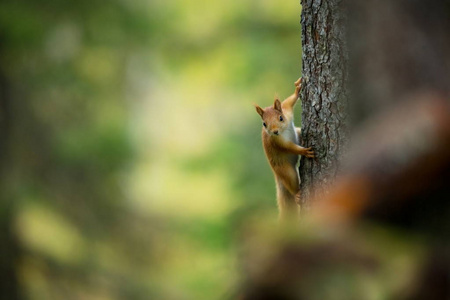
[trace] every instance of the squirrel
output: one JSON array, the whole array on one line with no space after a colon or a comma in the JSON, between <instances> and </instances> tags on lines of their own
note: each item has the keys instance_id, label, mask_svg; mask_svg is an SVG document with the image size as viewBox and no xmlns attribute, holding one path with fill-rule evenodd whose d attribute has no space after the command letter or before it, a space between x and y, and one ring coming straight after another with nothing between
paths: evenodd
<instances>
[{"instance_id":1,"label":"squirrel","mask_svg":"<svg viewBox=\"0 0 450 300\"><path fill-rule=\"evenodd\" d=\"M294 126L294 116L293 109L299 97L299 92L301 88L301 77L295 83L295 89L294 93L282 102L276 96L273 106L262 108L255 104L256 111L261 117L263 122L262 135L262 140L263 146L266 156L274 174L277 192L277 200L279 211L279 216L281 220L285 219L292 215L296 212L298 214L300 207L300 199L299 176L296 166L299 154L310 158L314 158L314 151L310 148L304 148L299 145L301 128Z\"/></svg>"}]
</instances>

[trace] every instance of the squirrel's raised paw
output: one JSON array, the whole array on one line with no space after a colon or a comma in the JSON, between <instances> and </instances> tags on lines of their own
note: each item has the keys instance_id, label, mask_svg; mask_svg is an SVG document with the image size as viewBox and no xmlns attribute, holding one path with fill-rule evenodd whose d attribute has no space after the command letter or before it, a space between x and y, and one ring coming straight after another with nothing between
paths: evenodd
<instances>
[{"instance_id":1,"label":"squirrel's raised paw","mask_svg":"<svg viewBox=\"0 0 450 300\"><path fill-rule=\"evenodd\" d=\"M300 78L294 83L295 85L295 90L294 94L298 95L302 86L301 84L302 80L302 78Z\"/></svg>"}]
</instances>

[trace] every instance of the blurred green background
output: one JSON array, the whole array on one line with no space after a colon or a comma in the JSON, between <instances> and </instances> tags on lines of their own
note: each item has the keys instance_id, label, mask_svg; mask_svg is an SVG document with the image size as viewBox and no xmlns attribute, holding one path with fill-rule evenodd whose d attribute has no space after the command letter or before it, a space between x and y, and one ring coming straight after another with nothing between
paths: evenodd
<instances>
[{"instance_id":1,"label":"blurred green background","mask_svg":"<svg viewBox=\"0 0 450 300\"><path fill-rule=\"evenodd\" d=\"M275 190L271 171L266 162L260 140L261 121L251 104L270 105L276 92L282 99L294 91L293 83L301 74L300 1L252 0L234 1L170 0L63 1L59 0L19 1L6 0L0 3L0 78L2 89L2 186L3 192L1 233L15 251L6 253L3 264L11 263L19 278L18 291L27 299L219 299L228 294L239 279L239 241L249 221L267 216L276 222Z\"/></svg>"}]
</instances>

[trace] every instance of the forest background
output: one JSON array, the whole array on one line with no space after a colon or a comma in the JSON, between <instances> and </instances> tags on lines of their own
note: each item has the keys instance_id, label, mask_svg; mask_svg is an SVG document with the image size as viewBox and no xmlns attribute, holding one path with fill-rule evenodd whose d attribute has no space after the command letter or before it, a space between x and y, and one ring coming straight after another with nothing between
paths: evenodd
<instances>
[{"instance_id":1,"label":"forest background","mask_svg":"<svg viewBox=\"0 0 450 300\"><path fill-rule=\"evenodd\" d=\"M229 293L240 279L239 255L241 241L245 239L248 228L264 219L276 223L275 189L271 171L265 160L260 138L261 122L252 105L269 106L276 92L282 99L293 92L293 82L301 76L300 5L298 1L257 0L233 1L172 0L168 1L121 0L107 1L7 1L0 3L0 67L2 134L2 198L1 205L2 264L3 297L33 299L218 299ZM300 105L297 105L296 124L300 124Z\"/></svg>"}]
</instances>

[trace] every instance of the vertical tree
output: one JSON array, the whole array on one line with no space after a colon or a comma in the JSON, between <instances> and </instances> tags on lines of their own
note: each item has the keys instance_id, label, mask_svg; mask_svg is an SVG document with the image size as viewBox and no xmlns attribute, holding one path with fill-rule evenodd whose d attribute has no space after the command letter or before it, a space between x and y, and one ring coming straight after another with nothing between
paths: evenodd
<instances>
[{"instance_id":1,"label":"vertical tree","mask_svg":"<svg viewBox=\"0 0 450 300\"><path fill-rule=\"evenodd\" d=\"M302 146L314 148L316 155L315 159L302 159L300 165L300 171L303 207L308 208L313 191L325 192L329 183L333 181L338 168L338 159L347 141L346 111L347 95L345 91L347 53L345 44L344 15L340 0L323 1L319 0L303 0L302 5L301 24L302 28L303 66L303 88L301 92L302 106Z\"/></svg>"}]
</instances>

